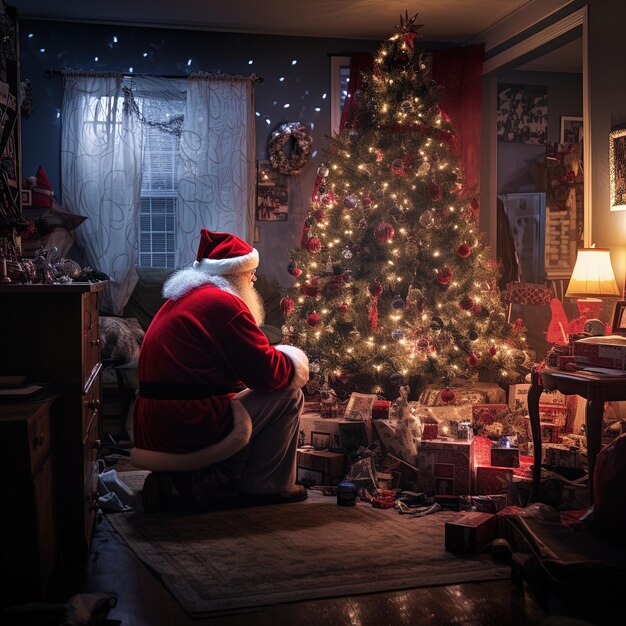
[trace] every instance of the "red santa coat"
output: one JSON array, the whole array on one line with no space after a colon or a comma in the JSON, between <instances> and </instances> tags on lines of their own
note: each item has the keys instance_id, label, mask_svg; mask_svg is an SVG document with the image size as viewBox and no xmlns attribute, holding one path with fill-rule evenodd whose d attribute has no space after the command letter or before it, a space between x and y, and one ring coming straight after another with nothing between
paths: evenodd
<instances>
[{"instance_id":1,"label":"red santa coat","mask_svg":"<svg viewBox=\"0 0 626 626\"><path fill-rule=\"evenodd\" d=\"M301 351L291 346L270 346L266 336L259 328L248 308L240 298L209 283L188 290L180 299L168 299L154 318L142 342L138 370L140 381L151 383L239 386L260 390L270 391L302 386L308 378L308 362ZM134 464L147 469L171 471L202 467L232 455L248 441L251 429L249 417L233 393L192 400L159 399L138 397L134 412L134 434L136 447L130 457Z\"/></svg>"}]
</instances>

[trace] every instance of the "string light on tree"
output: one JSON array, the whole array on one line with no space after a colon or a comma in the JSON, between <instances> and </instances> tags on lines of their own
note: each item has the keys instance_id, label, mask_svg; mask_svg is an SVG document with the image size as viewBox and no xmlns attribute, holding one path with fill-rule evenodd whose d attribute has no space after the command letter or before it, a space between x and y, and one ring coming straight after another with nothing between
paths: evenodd
<instances>
[{"instance_id":1,"label":"string light on tree","mask_svg":"<svg viewBox=\"0 0 626 626\"><path fill-rule=\"evenodd\" d=\"M375 56L375 71L365 75L358 99L354 99L349 112L350 123L331 138L325 162L318 167L313 197L305 223L301 247L291 251L290 275L304 277L280 305L294 330L288 338L307 352L320 368L319 377L327 377L331 386L336 375L353 379L356 390L397 396L397 383L409 384L414 395L429 381L441 385L443 402L454 401L453 383L456 377L474 378L484 369L509 380L515 377L524 337L509 325L497 291L498 268L478 231L479 205L477 199L461 195L463 178L458 163L454 124L439 107L440 89L432 80L419 41L417 18L406 15Z\"/></svg>"}]
</instances>

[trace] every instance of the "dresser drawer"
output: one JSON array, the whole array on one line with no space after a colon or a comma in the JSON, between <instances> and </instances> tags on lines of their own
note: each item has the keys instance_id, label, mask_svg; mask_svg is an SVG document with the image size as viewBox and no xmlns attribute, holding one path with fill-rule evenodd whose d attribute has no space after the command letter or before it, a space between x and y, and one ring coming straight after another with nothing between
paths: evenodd
<instances>
[{"instance_id":1,"label":"dresser drawer","mask_svg":"<svg viewBox=\"0 0 626 626\"><path fill-rule=\"evenodd\" d=\"M93 381L87 392L82 398L82 427L83 441L86 437L91 424L95 420L98 424L101 418L100 382L100 378L98 375Z\"/></svg>"},{"instance_id":2,"label":"dresser drawer","mask_svg":"<svg viewBox=\"0 0 626 626\"><path fill-rule=\"evenodd\" d=\"M97 324L83 334L83 356L82 361L83 385L86 386L91 376L93 375L94 369L100 362L100 343L98 326Z\"/></svg>"},{"instance_id":3,"label":"dresser drawer","mask_svg":"<svg viewBox=\"0 0 626 626\"><path fill-rule=\"evenodd\" d=\"M50 417L48 408L46 406L44 410L39 411L28 420L28 432L30 459L30 465L31 473L35 473L48 454L50 449L51 434L50 427Z\"/></svg>"},{"instance_id":4,"label":"dresser drawer","mask_svg":"<svg viewBox=\"0 0 626 626\"><path fill-rule=\"evenodd\" d=\"M98 324L99 294L100 293L96 292L83 294L84 318L84 330L86 331L91 329Z\"/></svg>"}]
</instances>

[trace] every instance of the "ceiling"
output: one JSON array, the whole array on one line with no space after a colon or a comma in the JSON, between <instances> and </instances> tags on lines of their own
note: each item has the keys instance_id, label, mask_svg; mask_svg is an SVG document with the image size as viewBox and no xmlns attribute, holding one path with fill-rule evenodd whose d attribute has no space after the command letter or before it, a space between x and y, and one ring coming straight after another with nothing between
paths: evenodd
<instances>
[{"instance_id":1,"label":"ceiling","mask_svg":"<svg viewBox=\"0 0 626 626\"><path fill-rule=\"evenodd\" d=\"M389 36L407 9L410 17L419 10L417 23L425 25L420 31L426 41L464 41L483 31L528 2L530 0L417 0L410 2L402 0L7 0L7 4L17 7L19 18L41 18L58 20L154 26L234 32L300 36L350 38L381 40Z\"/></svg>"}]
</instances>

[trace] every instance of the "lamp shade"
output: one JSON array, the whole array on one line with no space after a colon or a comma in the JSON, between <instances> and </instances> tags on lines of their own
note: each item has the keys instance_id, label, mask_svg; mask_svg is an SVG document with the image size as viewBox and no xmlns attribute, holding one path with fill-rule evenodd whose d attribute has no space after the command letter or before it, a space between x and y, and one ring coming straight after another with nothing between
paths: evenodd
<instances>
[{"instance_id":1,"label":"lamp shade","mask_svg":"<svg viewBox=\"0 0 626 626\"><path fill-rule=\"evenodd\" d=\"M591 298L620 297L621 293L617 285L610 259L610 250L602 248L582 248L577 251L577 257L575 265L565 296L577 298Z\"/></svg>"}]
</instances>

